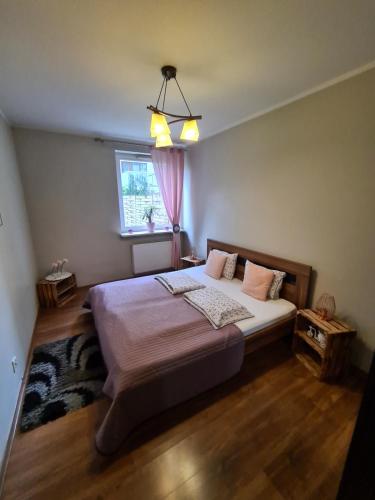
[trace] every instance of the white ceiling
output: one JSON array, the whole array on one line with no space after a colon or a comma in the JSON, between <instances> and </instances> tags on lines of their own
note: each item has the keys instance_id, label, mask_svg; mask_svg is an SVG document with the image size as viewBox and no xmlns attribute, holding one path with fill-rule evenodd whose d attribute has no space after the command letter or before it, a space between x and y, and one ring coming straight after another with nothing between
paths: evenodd
<instances>
[{"instance_id":1,"label":"white ceiling","mask_svg":"<svg viewBox=\"0 0 375 500\"><path fill-rule=\"evenodd\" d=\"M194 113L202 113L201 136L206 137L292 98L343 74L375 60L375 0L97 0L0 0L0 107L13 124L27 127L148 140L149 115L145 105L154 104L162 81L159 69L164 63L177 65L179 81ZM176 92L168 94L167 109L173 112L182 112L183 108ZM176 125L176 134L181 127Z\"/></svg>"}]
</instances>

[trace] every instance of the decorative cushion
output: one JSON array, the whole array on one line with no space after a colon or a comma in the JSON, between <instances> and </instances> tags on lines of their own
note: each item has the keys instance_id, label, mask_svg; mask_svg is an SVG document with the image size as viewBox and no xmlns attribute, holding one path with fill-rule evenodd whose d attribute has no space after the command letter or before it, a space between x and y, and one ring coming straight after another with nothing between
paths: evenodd
<instances>
[{"instance_id":1,"label":"decorative cushion","mask_svg":"<svg viewBox=\"0 0 375 500\"><path fill-rule=\"evenodd\" d=\"M220 328L228 324L231 324L244 319L253 317L253 314L242 305L222 292L213 287L208 287L204 289L188 292L184 294L184 299L205 316L216 329Z\"/></svg>"},{"instance_id":2,"label":"decorative cushion","mask_svg":"<svg viewBox=\"0 0 375 500\"><path fill-rule=\"evenodd\" d=\"M207 260L205 269L205 273L215 279L220 279L225 265L226 259L226 255L221 255L212 251L211 250Z\"/></svg>"},{"instance_id":3,"label":"decorative cushion","mask_svg":"<svg viewBox=\"0 0 375 500\"><path fill-rule=\"evenodd\" d=\"M270 270L261 266L256 265L248 261L246 262L244 278L242 287L242 291L247 294L257 299L262 301L266 301L271 284L274 277L274 273Z\"/></svg>"},{"instance_id":4,"label":"decorative cushion","mask_svg":"<svg viewBox=\"0 0 375 500\"><path fill-rule=\"evenodd\" d=\"M238 255L237 253L233 254L230 254L226 252L214 249L213 252L227 256L226 257L226 262L223 271L222 275L227 279L232 280L234 276L235 272L237 259Z\"/></svg>"},{"instance_id":5,"label":"decorative cushion","mask_svg":"<svg viewBox=\"0 0 375 500\"><path fill-rule=\"evenodd\" d=\"M272 270L272 271L274 275L273 280L270 287L268 295L269 298L275 300L279 299L279 295L282 287L283 281L286 275L286 273L281 271L276 270Z\"/></svg>"}]
</instances>

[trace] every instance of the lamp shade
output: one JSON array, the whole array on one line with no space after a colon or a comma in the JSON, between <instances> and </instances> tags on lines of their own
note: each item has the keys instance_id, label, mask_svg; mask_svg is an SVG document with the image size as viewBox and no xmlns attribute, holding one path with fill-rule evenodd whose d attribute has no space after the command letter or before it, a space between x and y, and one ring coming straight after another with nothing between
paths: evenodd
<instances>
[{"instance_id":1,"label":"lamp shade","mask_svg":"<svg viewBox=\"0 0 375 500\"><path fill-rule=\"evenodd\" d=\"M184 124L180 138L180 139L184 140L193 141L198 141L199 135L199 131L196 120L185 120Z\"/></svg>"},{"instance_id":2,"label":"lamp shade","mask_svg":"<svg viewBox=\"0 0 375 500\"><path fill-rule=\"evenodd\" d=\"M170 134L159 134L156 138L156 142L155 146L158 148L160 147L164 147L173 146L172 140L171 139Z\"/></svg>"},{"instance_id":3,"label":"lamp shade","mask_svg":"<svg viewBox=\"0 0 375 500\"><path fill-rule=\"evenodd\" d=\"M166 134L170 135L170 131L166 118L162 115L158 113L153 112L151 117L151 121L150 130L151 137L156 137L161 134Z\"/></svg>"}]
</instances>

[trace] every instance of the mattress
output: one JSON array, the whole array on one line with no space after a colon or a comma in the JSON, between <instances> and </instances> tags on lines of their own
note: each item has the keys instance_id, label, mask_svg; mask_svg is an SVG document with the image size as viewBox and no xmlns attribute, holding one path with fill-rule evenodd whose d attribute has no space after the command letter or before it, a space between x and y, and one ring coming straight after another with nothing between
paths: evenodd
<instances>
[{"instance_id":1,"label":"mattress","mask_svg":"<svg viewBox=\"0 0 375 500\"><path fill-rule=\"evenodd\" d=\"M292 303L284 299L260 301L249 296L241 291L242 281L238 279L229 280L225 278L218 280L212 278L205 273L205 266L198 266L185 269L183 270L194 279L208 286L214 287L221 291L247 308L255 317L249 318L235 323L244 335L246 337L266 327L271 326L281 320L293 316L296 311L296 306Z\"/></svg>"}]
</instances>

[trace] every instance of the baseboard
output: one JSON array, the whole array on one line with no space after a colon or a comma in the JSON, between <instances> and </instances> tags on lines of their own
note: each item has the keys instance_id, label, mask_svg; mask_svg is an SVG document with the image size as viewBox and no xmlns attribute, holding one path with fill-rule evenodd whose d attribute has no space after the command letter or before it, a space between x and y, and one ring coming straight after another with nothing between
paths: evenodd
<instances>
[{"instance_id":1,"label":"baseboard","mask_svg":"<svg viewBox=\"0 0 375 500\"><path fill-rule=\"evenodd\" d=\"M18 426L20 418L21 412L24 396L27 380L27 374L28 374L32 358L33 346L33 342L35 334L36 326L39 313L39 305L34 325L27 356L24 372L22 377L18 396L14 414L5 450L4 457L0 471L0 498L2 497L3 489L4 488L6 472L14 439Z\"/></svg>"}]
</instances>

